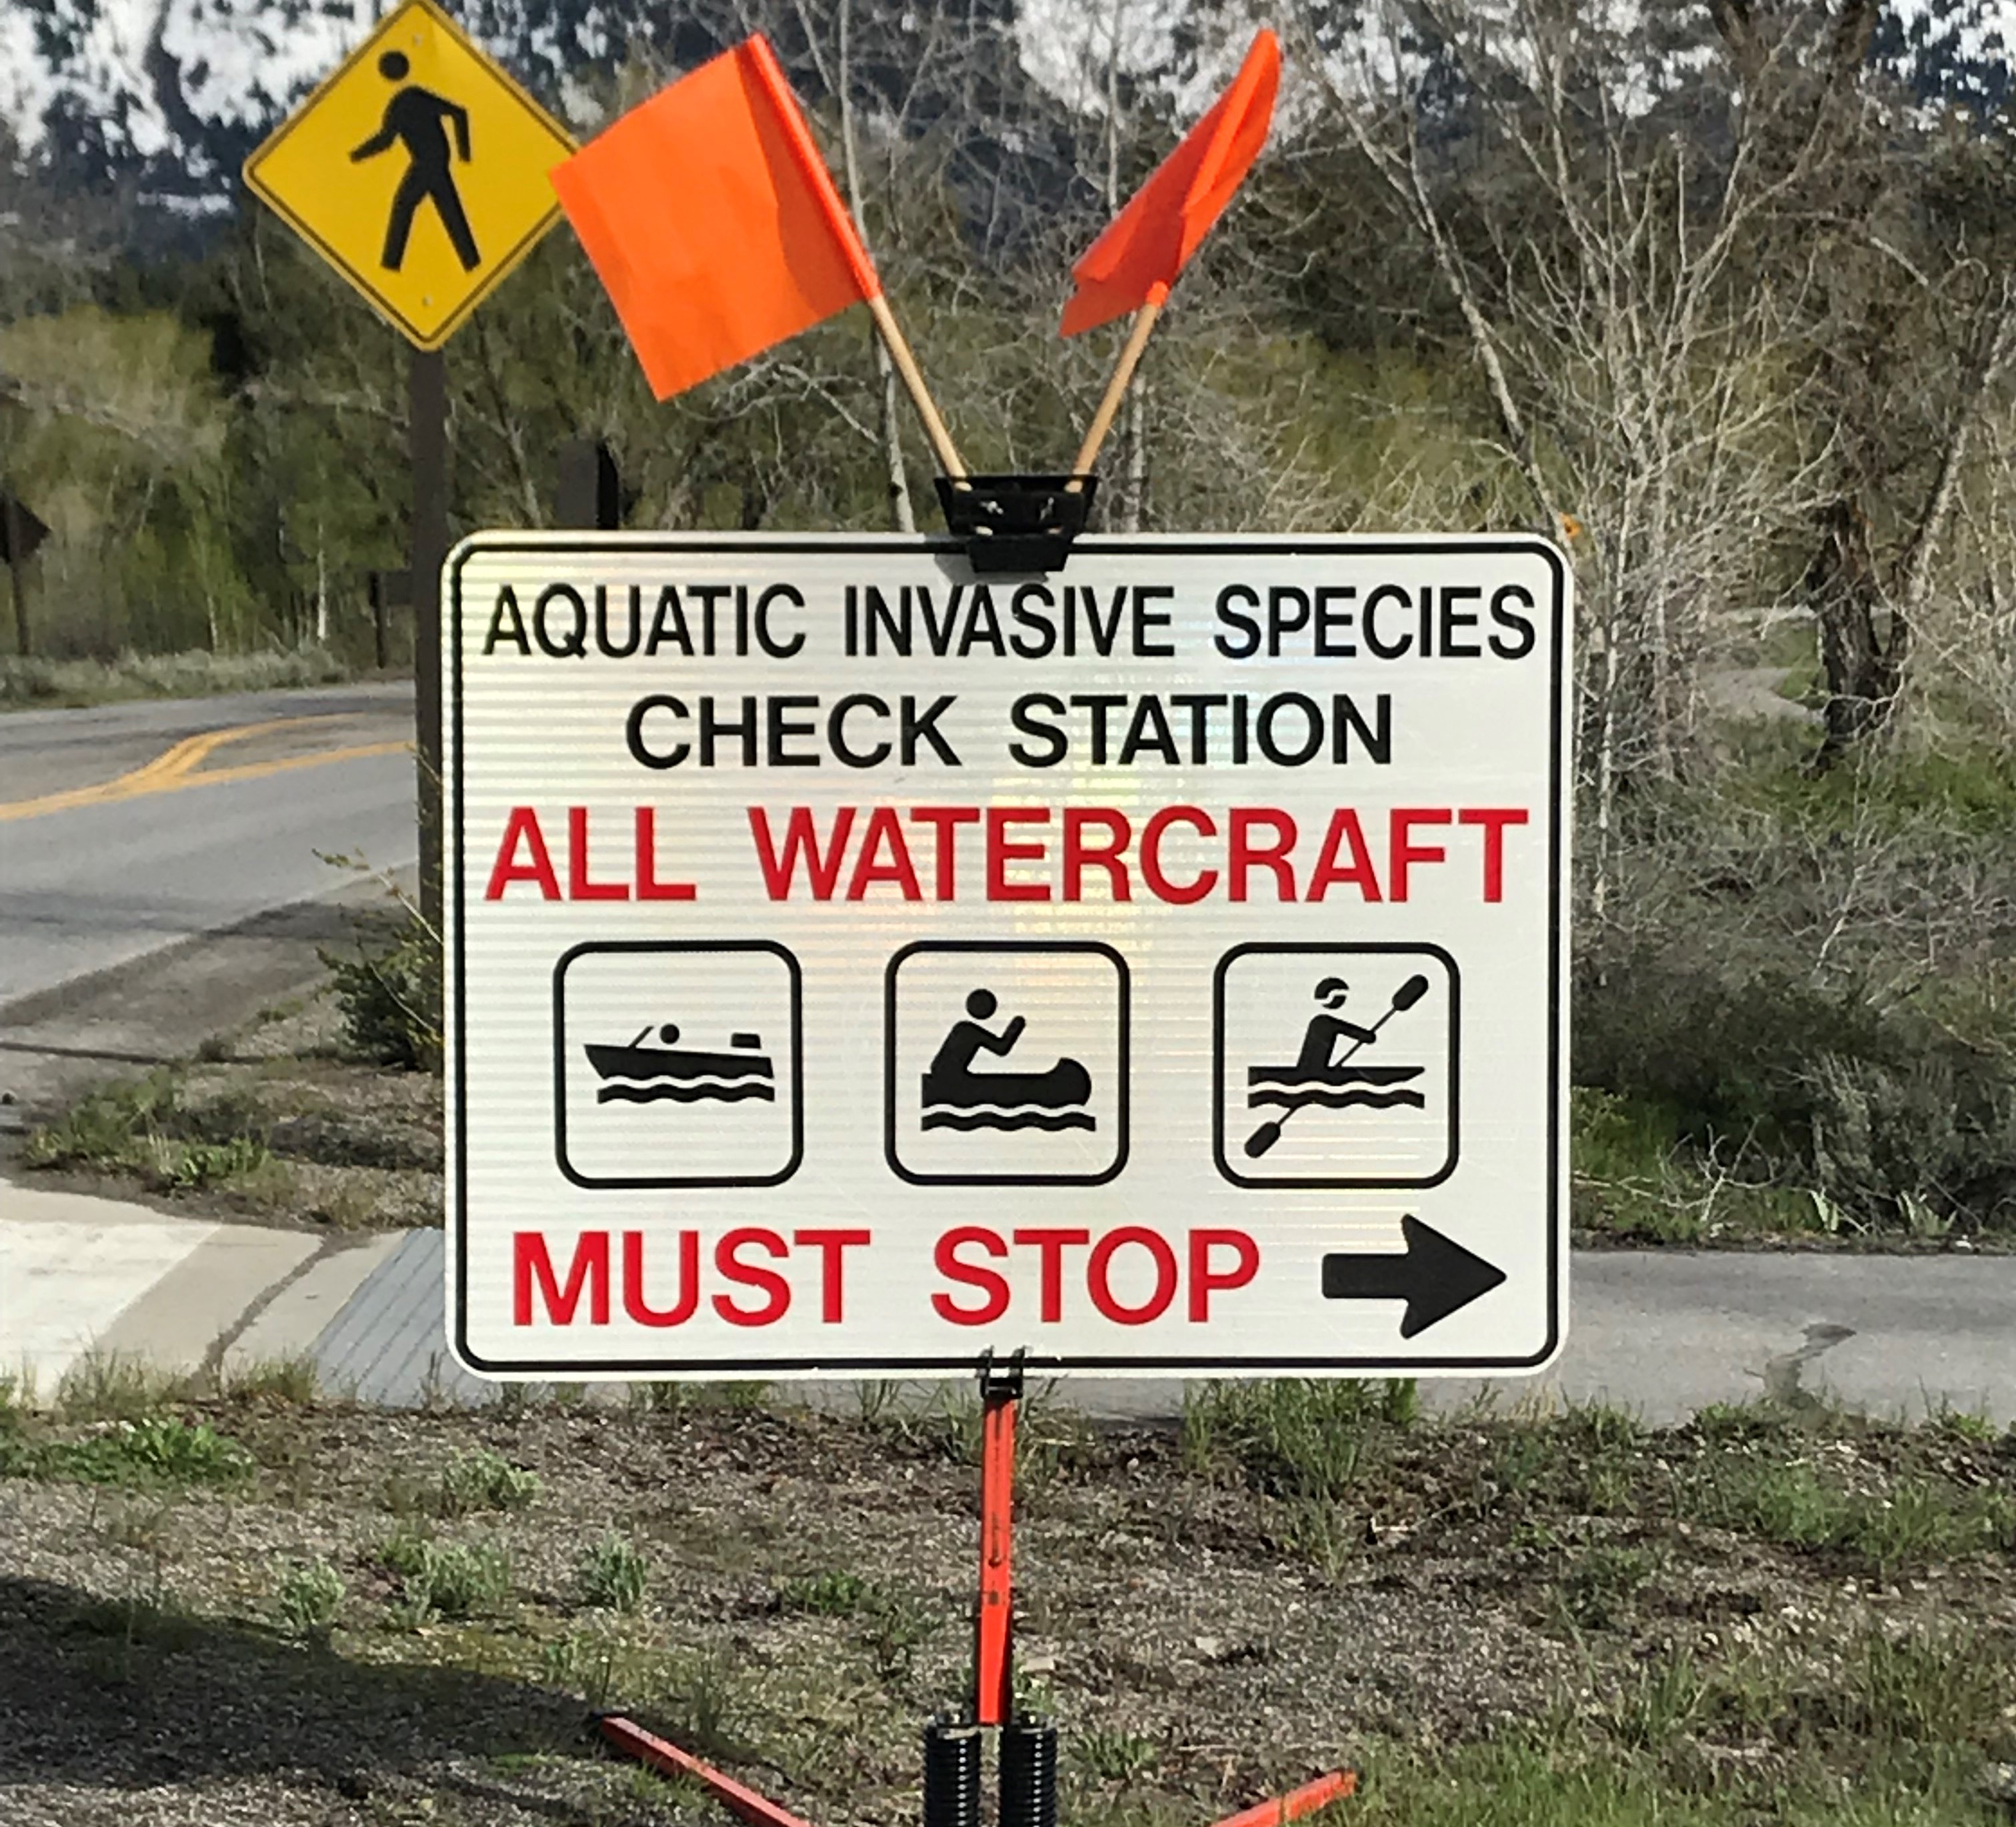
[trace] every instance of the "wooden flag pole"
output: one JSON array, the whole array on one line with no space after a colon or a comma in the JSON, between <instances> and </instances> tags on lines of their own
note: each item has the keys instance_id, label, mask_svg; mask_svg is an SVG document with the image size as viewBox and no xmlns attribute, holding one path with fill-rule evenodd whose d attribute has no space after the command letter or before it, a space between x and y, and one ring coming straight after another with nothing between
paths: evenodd
<instances>
[{"instance_id":1,"label":"wooden flag pole","mask_svg":"<svg viewBox=\"0 0 2016 1827\"><path fill-rule=\"evenodd\" d=\"M919 413L942 470L952 480L964 481L968 474L925 382L921 372L884 297L877 291L866 300L878 330Z\"/></svg>"},{"instance_id":2,"label":"wooden flag pole","mask_svg":"<svg viewBox=\"0 0 2016 1827\"><path fill-rule=\"evenodd\" d=\"M1128 339L1073 464L1071 474L1075 477L1088 475L1112 427L1138 366L1147 344L1168 295L1168 286L1159 283L1150 289L1147 301L1137 309ZM1079 486L1075 481L1069 485L1075 490Z\"/></svg>"}]
</instances>

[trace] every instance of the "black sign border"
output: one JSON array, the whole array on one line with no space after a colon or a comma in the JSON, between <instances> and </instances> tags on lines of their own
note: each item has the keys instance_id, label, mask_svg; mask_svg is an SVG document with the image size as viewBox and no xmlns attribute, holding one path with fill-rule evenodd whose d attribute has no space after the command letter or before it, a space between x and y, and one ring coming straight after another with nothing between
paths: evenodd
<instances>
[{"instance_id":1,"label":"black sign border","mask_svg":"<svg viewBox=\"0 0 2016 1827\"><path fill-rule=\"evenodd\" d=\"M519 532L486 532L466 538L448 558L444 596L445 683L452 699L452 744L444 755L447 822L443 847L453 968L454 1204L444 1215L451 1254L448 1339L457 1361L473 1375L502 1380L566 1380L582 1376L635 1380L735 1375L833 1375L976 1372L983 1346L965 1356L664 1358L510 1360L484 1359L469 1345L466 1199L468 1148L464 1113L465 989L463 961L466 893L464 840L463 571L473 558L517 552L530 557L611 552L803 556L851 553L962 559L959 542L941 535L706 536L683 540L656 532L527 539ZM1028 1351L1022 1360L1030 1372L1210 1375L1215 1372L1301 1374L1517 1373L1544 1369L1565 1344L1566 1243L1562 1198L1562 1076L1564 1068L1564 850L1571 809L1563 762L1570 592L1566 565L1557 548L1537 536L1452 535L1429 539L1258 535L1208 539L1085 538L1073 550L1088 556L1216 558L1319 556L1324 553L1417 557L1445 553L1539 558L1552 571L1549 831L1549 1012L1546 1229L1547 1337L1539 1350L1525 1357L1251 1357L1066 1355Z\"/></svg>"}]
</instances>

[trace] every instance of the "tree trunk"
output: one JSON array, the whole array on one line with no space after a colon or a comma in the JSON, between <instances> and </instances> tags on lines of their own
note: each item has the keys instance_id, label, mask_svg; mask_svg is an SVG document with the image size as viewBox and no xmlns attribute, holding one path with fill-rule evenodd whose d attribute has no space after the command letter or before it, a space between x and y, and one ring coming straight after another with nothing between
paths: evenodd
<instances>
[{"instance_id":1,"label":"tree trunk","mask_svg":"<svg viewBox=\"0 0 2016 1827\"><path fill-rule=\"evenodd\" d=\"M1857 503L1844 495L1823 517L1821 546L1806 574L1804 589L1813 608L1827 697L1822 744L1810 764L1816 773L1827 771L1852 745L1881 730L1890 721L1903 686L1916 622L1930 590L1933 563L1958 498L1960 474L1968 441L1991 391L2016 355L2016 288L2007 281L1993 319L1985 319L1967 391L1958 405L1932 483L1900 564L1894 590L1882 587L1870 548L1868 521ZM1887 608L1887 621L1879 632L1877 611Z\"/></svg>"},{"instance_id":2,"label":"tree trunk","mask_svg":"<svg viewBox=\"0 0 2016 1827\"><path fill-rule=\"evenodd\" d=\"M1813 764L1815 772L1825 772L1857 742L1883 727L1895 701L1899 676L1895 654L1902 641L1904 620L1893 610L1887 639L1878 632L1877 612L1884 597L1870 546L1868 520L1856 502L1844 495L1825 510L1820 546L1804 578L1803 589L1813 610L1827 698L1823 710L1824 737Z\"/></svg>"},{"instance_id":3,"label":"tree trunk","mask_svg":"<svg viewBox=\"0 0 2016 1827\"><path fill-rule=\"evenodd\" d=\"M326 545L319 524L316 555L316 577L315 621L315 640L319 647L327 647L329 636L328 593L326 557Z\"/></svg>"},{"instance_id":4,"label":"tree trunk","mask_svg":"<svg viewBox=\"0 0 2016 1827\"><path fill-rule=\"evenodd\" d=\"M0 511L6 516L5 532L16 633L16 654L23 659L31 654L31 627L27 581L27 560L25 548L27 532L13 495L0 492Z\"/></svg>"}]
</instances>

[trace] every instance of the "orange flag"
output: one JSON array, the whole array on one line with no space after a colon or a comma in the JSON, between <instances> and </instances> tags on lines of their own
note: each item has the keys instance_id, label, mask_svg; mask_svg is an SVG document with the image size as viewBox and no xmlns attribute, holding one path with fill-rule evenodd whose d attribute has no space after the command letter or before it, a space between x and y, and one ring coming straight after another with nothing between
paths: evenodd
<instances>
[{"instance_id":1,"label":"orange flag","mask_svg":"<svg viewBox=\"0 0 2016 1827\"><path fill-rule=\"evenodd\" d=\"M854 304L881 295L880 280L772 47L759 34L669 85L627 114L550 174L555 192L612 301L657 398L663 401Z\"/></svg>"},{"instance_id":2,"label":"orange flag","mask_svg":"<svg viewBox=\"0 0 2016 1827\"><path fill-rule=\"evenodd\" d=\"M1279 83L1280 62L1278 40L1264 28L1256 37L1232 85L1157 168L1072 269L1078 286L1063 315L1060 333L1067 337L1098 326L1150 302L1152 294L1171 286L1235 194L1267 139Z\"/></svg>"}]
</instances>

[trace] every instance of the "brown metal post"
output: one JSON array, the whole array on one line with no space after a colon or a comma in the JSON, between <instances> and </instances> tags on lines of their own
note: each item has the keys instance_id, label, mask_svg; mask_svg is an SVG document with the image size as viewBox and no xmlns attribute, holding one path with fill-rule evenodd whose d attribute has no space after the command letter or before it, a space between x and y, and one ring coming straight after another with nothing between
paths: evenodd
<instances>
[{"instance_id":1,"label":"brown metal post","mask_svg":"<svg viewBox=\"0 0 2016 1827\"><path fill-rule=\"evenodd\" d=\"M445 364L441 351L413 351L409 372L409 450L413 488L410 573L415 619L415 672L419 851L422 916L438 932L442 925L441 650L441 572L448 551Z\"/></svg>"}]
</instances>

